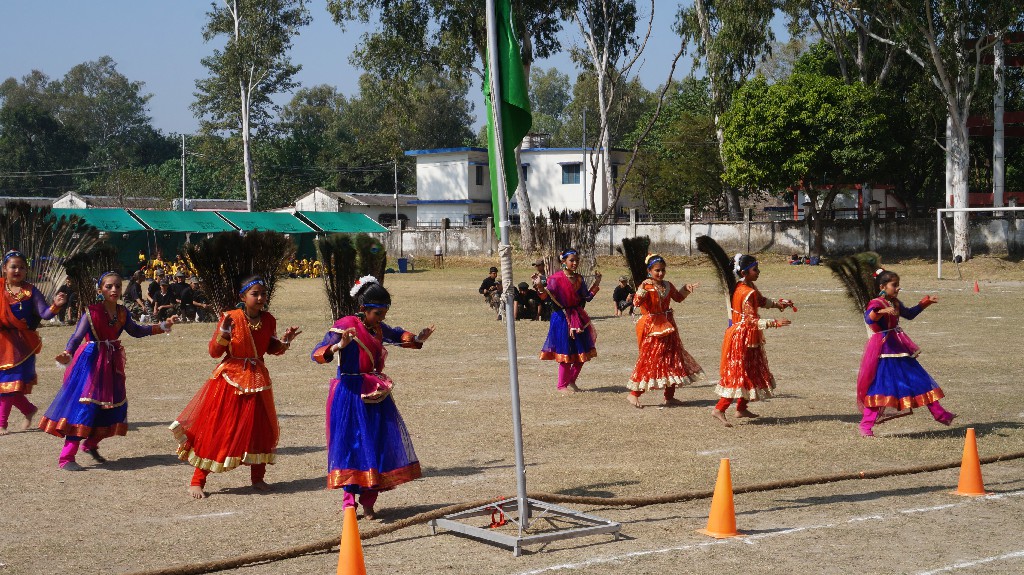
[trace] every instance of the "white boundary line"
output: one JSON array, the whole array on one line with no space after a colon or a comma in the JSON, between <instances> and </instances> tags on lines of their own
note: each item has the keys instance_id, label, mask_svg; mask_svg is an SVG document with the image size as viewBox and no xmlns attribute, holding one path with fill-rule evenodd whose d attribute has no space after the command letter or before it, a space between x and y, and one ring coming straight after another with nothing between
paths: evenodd
<instances>
[{"instance_id":1,"label":"white boundary line","mask_svg":"<svg viewBox=\"0 0 1024 575\"><path fill-rule=\"evenodd\" d=\"M852 517L840 523L813 525L729 539L719 539L704 542L650 550L635 551L619 555L592 558L581 562L556 565L520 572L516 575L536 575L556 571L587 568L591 566L621 561L651 555L698 549L735 542L741 542L745 544L755 544L759 540L796 533L831 528L841 525L869 521L882 521L903 514L925 513L969 505L976 501L997 500L1013 496L1024 496L1024 490L1015 491L968 499L958 503L948 504L925 508L918 508L899 510L886 516L876 515ZM940 573L984 563L1024 556L1024 550L977 560L973 562L965 562L918 574L925 575Z\"/></svg>"},{"instance_id":2,"label":"white boundary line","mask_svg":"<svg viewBox=\"0 0 1024 575\"><path fill-rule=\"evenodd\" d=\"M919 573L918 575L934 575L940 573L950 572L983 564L1015 558L1024 557L1024 550L1021 550L997 556L988 557L972 561L959 562L951 565L928 571Z\"/></svg>"}]
</instances>

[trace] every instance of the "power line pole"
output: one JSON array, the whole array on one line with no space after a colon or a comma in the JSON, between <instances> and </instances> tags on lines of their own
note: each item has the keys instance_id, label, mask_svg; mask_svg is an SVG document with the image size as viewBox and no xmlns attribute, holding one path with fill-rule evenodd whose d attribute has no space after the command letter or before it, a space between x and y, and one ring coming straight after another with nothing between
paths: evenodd
<instances>
[{"instance_id":1,"label":"power line pole","mask_svg":"<svg viewBox=\"0 0 1024 575\"><path fill-rule=\"evenodd\" d=\"M182 186L182 211L186 211L186 147L185 134L181 134L181 149L182 153L181 158L181 164L182 172L181 176Z\"/></svg>"}]
</instances>

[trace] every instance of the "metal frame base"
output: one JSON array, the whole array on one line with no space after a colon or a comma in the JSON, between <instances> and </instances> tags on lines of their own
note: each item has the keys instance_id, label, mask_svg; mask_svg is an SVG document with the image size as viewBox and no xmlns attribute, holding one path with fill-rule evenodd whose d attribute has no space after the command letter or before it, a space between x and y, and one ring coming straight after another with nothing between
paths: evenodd
<instances>
[{"instance_id":1,"label":"metal frame base","mask_svg":"<svg viewBox=\"0 0 1024 575\"><path fill-rule=\"evenodd\" d=\"M508 516L508 523L518 529L518 535L505 533L493 528L472 526L458 520L482 516L490 516L497 512L522 518L522 514L516 513L519 509L519 500L515 498L507 498L499 501L430 521L431 534L436 535L438 527L510 548L516 557L522 555L522 546L579 537L609 533L613 534L618 540L621 524L553 504L531 499L526 499L527 508L526 519L527 528L523 528L521 521ZM555 522L571 522L577 526L563 527ZM543 527L545 531L537 531L538 524ZM528 534L531 530L535 534Z\"/></svg>"}]
</instances>

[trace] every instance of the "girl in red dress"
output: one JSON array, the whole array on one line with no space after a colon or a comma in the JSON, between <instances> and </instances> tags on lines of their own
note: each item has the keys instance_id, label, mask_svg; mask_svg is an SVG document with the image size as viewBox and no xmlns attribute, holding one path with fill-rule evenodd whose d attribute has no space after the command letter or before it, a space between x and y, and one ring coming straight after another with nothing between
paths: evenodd
<instances>
[{"instance_id":1,"label":"girl in red dress","mask_svg":"<svg viewBox=\"0 0 1024 575\"><path fill-rule=\"evenodd\" d=\"M765 341L763 330L791 325L789 319L761 319L758 312L759 308L796 309L792 301L784 299L772 300L762 295L754 283L759 277L758 261L753 256L737 254L733 261L733 271L739 279L731 295L730 324L724 336L720 369L720 380L715 392L721 397L711 414L728 428L732 426L725 417L725 410L737 399L736 415L742 418L753 418L759 416L747 409L748 402L772 397L776 386L774 378L769 369L764 347Z\"/></svg>"},{"instance_id":2,"label":"girl in red dress","mask_svg":"<svg viewBox=\"0 0 1024 575\"><path fill-rule=\"evenodd\" d=\"M664 389L664 405L680 402L674 398L675 388L705 378L701 367L683 347L673 315L671 301L681 302L695 290L699 284L686 284L680 292L671 282L665 281L666 262L659 254L650 254L645 261L649 277L640 284L633 298L633 305L640 309L641 316L636 326L639 354L635 369L627 385L630 390L628 400L634 407L641 408L640 397L645 391L653 389Z\"/></svg>"},{"instance_id":3,"label":"girl in red dress","mask_svg":"<svg viewBox=\"0 0 1024 575\"><path fill-rule=\"evenodd\" d=\"M265 491L271 488L264 480L267 463L274 464L279 431L270 378L264 363L264 354L282 355L301 331L296 327L289 327L281 338L276 337L276 319L263 309L267 299L266 282L258 275L243 280L239 295L244 307L225 312L209 343L210 357L225 356L204 386L199 390L170 428L179 444L178 457L196 468L188 492L194 498L202 500L207 477L210 472L225 472L242 465L249 465L252 485L256 490Z\"/></svg>"}]
</instances>

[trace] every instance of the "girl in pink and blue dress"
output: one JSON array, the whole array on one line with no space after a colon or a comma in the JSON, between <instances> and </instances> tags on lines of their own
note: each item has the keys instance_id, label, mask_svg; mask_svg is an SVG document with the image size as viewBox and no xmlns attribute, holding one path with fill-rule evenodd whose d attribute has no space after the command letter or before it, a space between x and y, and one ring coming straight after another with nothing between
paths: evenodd
<instances>
[{"instance_id":1,"label":"girl in pink and blue dress","mask_svg":"<svg viewBox=\"0 0 1024 575\"><path fill-rule=\"evenodd\" d=\"M940 387L916 359L920 350L898 325L901 317L912 321L927 307L937 302L935 296L925 295L917 305L908 308L899 300L900 278L895 272L879 269L874 273L877 297L868 303L864 317L870 333L857 379L857 401L863 413L860 429L861 436L872 437L875 423L890 418L883 415L886 410L902 411L926 405L936 422L949 426L956 415L944 409L938 402L944 395Z\"/></svg>"},{"instance_id":2,"label":"girl in pink and blue dress","mask_svg":"<svg viewBox=\"0 0 1024 575\"><path fill-rule=\"evenodd\" d=\"M420 477L422 472L408 432L391 394L393 382L383 373L388 353L384 345L420 349L433 332L433 325L416 334L383 323L391 304L391 295L373 276L365 276L358 281L350 293L359 302L360 310L356 315L343 317L337 320L311 354L313 361L323 364L338 360L337 376L331 380L327 403L328 489L344 489L343 507L355 507L357 494L366 519L376 518L374 506L379 493Z\"/></svg>"},{"instance_id":3,"label":"girl in pink and blue dress","mask_svg":"<svg viewBox=\"0 0 1024 575\"><path fill-rule=\"evenodd\" d=\"M122 278L117 272L105 272L97 282L97 290L103 301L89 305L79 322L65 349L55 360L67 366L63 385L39 423L40 429L65 440L58 462L60 468L69 471L84 470L74 459L80 447L98 463L107 462L97 451L100 440L117 435L127 435L127 403L125 385L125 351L119 339L123 331L137 338L169 332L177 317L173 316L158 325L141 326L135 323L123 305L117 303L121 294Z\"/></svg>"},{"instance_id":4,"label":"girl in pink and blue dress","mask_svg":"<svg viewBox=\"0 0 1024 575\"><path fill-rule=\"evenodd\" d=\"M14 406L26 417L22 429L28 429L38 409L26 396L30 394L37 381L35 366L36 355L41 351L42 342L36 330L41 320L48 320L57 315L67 298L62 292L57 295L52 306L47 305L44 297L37 288L25 281L28 269L27 260L21 252L13 250L4 254L0 279L0 435L6 435L9 415Z\"/></svg>"},{"instance_id":5,"label":"girl in pink and blue dress","mask_svg":"<svg viewBox=\"0 0 1024 575\"><path fill-rule=\"evenodd\" d=\"M559 365L557 389L567 395L580 391L576 382L584 363L596 356L596 331L583 306L594 298L600 288L601 274L596 269L594 284L589 289L581 275L577 273L579 262L578 252L570 248L560 254L562 270L549 276L545 285L541 288L551 301L553 309L549 325L549 332L540 354L541 360L555 360Z\"/></svg>"}]
</instances>

